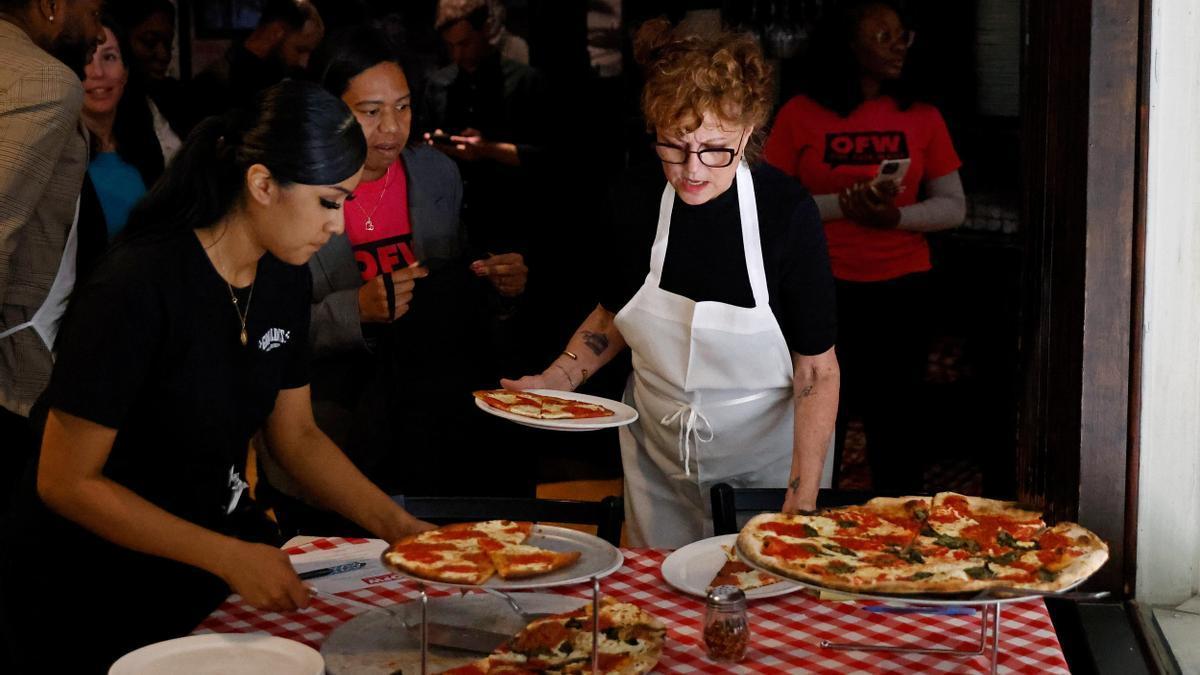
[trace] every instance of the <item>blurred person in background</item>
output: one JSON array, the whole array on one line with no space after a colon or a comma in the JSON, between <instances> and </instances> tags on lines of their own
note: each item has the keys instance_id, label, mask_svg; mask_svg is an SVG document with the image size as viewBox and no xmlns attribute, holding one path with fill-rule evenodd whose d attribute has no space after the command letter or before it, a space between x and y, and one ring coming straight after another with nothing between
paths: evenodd
<instances>
[{"instance_id":1,"label":"blurred person in background","mask_svg":"<svg viewBox=\"0 0 1200 675\"><path fill-rule=\"evenodd\" d=\"M302 75L312 53L319 45L324 35L324 23L316 7L308 0L264 0L257 27L243 40L235 42L224 55L198 74L192 84L192 101L204 115L222 114L228 109L247 106L258 93L283 79Z\"/></svg>"},{"instance_id":2,"label":"blurred person in background","mask_svg":"<svg viewBox=\"0 0 1200 675\"><path fill-rule=\"evenodd\" d=\"M124 30L110 15L102 18L105 40L93 53L85 69L84 94L82 117L91 137L91 160L87 170L103 211L107 241L111 241L124 228L130 212L136 203L161 174L165 164L163 152L156 135L150 105L143 92L139 74L128 67L126 57L130 52L129 40Z\"/></svg>"},{"instance_id":3,"label":"blurred person in background","mask_svg":"<svg viewBox=\"0 0 1200 675\"><path fill-rule=\"evenodd\" d=\"M0 109L0 252L0 439L0 511L6 510L13 483L33 449L28 417L32 405L49 380L57 328L75 281L77 204L87 163L87 144L79 119L83 99L82 74L89 53L103 36L100 0L0 0Z\"/></svg>"},{"instance_id":4,"label":"blurred person in background","mask_svg":"<svg viewBox=\"0 0 1200 675\"><path fill-rule=\"evenodd\" d=\"M525 65L505 58L489 41L489 28L492 20L487 0L439 0L435 27L442 38L453 63L429 75L422 102L422 121L426 130L424 140L457 161L464 183L464 220L473 241L490 251L527 247L537 200L533 184L536 168L544 152L547 113L542 80L536 71Z\"/></svg>"},{"instance_id":5,"label":"blurred person in background","mask_svg":"<svg viewBox=\"0 0 1200 675\"><path fill-rule=\"evenodd\" d=\"M105 8L128 32L129 53L124 54L126 65L140 80L150 101L155 131L163 151L164 159L169 162L181 145L181 141L196 123L195 114L187 105L186 93L181 83L169 73L172 61L176 28L176 7L170 0L114 0Z\"/></svg>"},{"instance_id":6,"label":"blurred person in background","mask_svg":"<svg viewBox=\"0 0 1200 675\"><path fill-rule=\"evenodd\" d=\"M800 180L815 196L825 227L834 277L837 282L838 356L842 369L842 402L839 408L838 443L843 444L849 415L862 415L874 489L890 492L922 492L920 386L927 366L931 258L926 233L960 226L965 216L965 199L958 169L961 164L941 114L936 107L916 100L903 74L906 57L916 37L889 3L870 0L846 3L833 12L815 36L804 86L778 113L764 151L765 160ZM874 180L884 161L907 159L910 163L901 183Z\"/></svg>"}]
</instances>

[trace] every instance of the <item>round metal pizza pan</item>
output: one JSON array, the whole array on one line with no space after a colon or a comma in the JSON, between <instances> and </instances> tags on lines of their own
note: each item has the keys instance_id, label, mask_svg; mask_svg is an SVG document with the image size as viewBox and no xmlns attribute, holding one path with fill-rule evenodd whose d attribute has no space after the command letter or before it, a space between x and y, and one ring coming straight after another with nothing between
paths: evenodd
<instances>
[{"instance_id":1,"label":"round metal pizza pan","mask_svg":"<svg viewBox=\"0 0 1200 675\"><path fill-rule=\"evenodd\" d=\"M581 551L581 556L574 564L549 574L527 579L504 580L495 574L483 585L454 583L429 580L414 576L388 563L386 559L386 549L381 556L384 565L398 574L416 582L429 585L467 589L484 588L496 590L530 590L585 583L594 578L602 578L610 575L622 567L624 559L621 551L600 537L580 531L558 526L535 524L531 536L526 544L556 551Z\"/></svg>"},{"instance_id":2,"label":"round metal pizza pan","mask_svg":"<svg viewBox=\"0 0 1200 675\"><path fill-rule=\"evenodd\" d=\"M853 592L827 587L805 580L798 579L758 565L745 554L739 546L734 546L739 559L751 567L758 570L786 578L795 583L810 589L849 600L861 600L900 605L943 606L977 606L1018 603L1067 592L1082 584L1087 579L1082 579L1056 592L1032 592L1026 595L995 597L979 597L979 592L935 594L894 594Z\"/></svg>"},{"instance_id":3,"label":"round metal pizza pan","mask_svg":"<svg viewBox=\"0 0 1200 675\"><path fill-rule=\"evenodd\" d=\"M399 618L380 612L365 612L338 626L323 642L320 650L329 675L393 675L397 673L420 673L421 657L419 632L407 630L403 624L418 625L420 620L420 602L411 601L399 606ZM430 598L428 606L428 620L450 626L461 626L514 635L525 627L525 621L514 613L503 598L483 593ZM556 614L571 611L590 602L584 598L547 593L514 593L513 597L526 612ZM482 658L486 654L430 645L428 664L431 673L463 665Z\"/></svg>"}]
</instances>

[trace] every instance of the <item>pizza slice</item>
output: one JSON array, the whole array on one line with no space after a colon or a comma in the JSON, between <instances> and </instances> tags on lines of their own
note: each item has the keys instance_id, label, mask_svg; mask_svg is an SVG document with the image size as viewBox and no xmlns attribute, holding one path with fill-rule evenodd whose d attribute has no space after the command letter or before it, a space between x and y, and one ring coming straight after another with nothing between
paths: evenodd
<instances>
[{"instance_id":1,"label":"pizza slice","mask_svg":"<svg viewBox=\"0 0 1200 675\"><path fill-rule=\"evenodd\" d=\"M942 539L960 546L968 546L989 553L1002 553L1008 549L1024 547L1031 548L1034 537L1046 527L1040 512L1028 509L1017 503L962 495L948 492L936 494L927 522L928 527L923 528L922 536Z\"/></svg>"},{"instance_id":2,"label":"pizza slice","mask_svg":"<svg viewBox=\"0 0 1200 675\"><path fill-rule=\"evenodd\" d=\"M519 392L501 389L494 390L484 390L472 392L475 397L491 407L522 416L534 418L540 418L541 407L540 403L523 392Z\"/></svg>"},{"instance_id":3,"label":"pizza slice","mask_svg":"<svg viewBox=\"0 0 1200 675\"><path fill-rule=\"evenodd\" d=\"M489 551L490 558L502 579L522 579L547 574L574 564L582 556L580 551L559 552L522 544L509 544L499 549Z\"/></svg>"},{"instance_id":4,"label":"pizza slice","mask_svg":"<svg viewBox=\"0 0 1200 675\"><path fill-rule=\"evenodd\" d=\"M781 581L778 577L755 569L751 567L737 557L735 550L732 546L720 546L726 558L722 566L707 586L707 592L721 585L732 585L746 591L771 585Z\"/></svg>"},{"instance_id":5,"label":"pizza slice","mask_svg":"<svg viewBox=\"0 0 1200 675\"><path fill-rule=\"evenodd\" d=\"M479 522L450 524L417 535L417 541L435 543L453 543L465 548L477 548L487 551L497 550L507 545L524 543L532 535L533 523L526 521L492 520Z\"/></svg>"},{"instance_id":6,"label":"pizza slice","mask_svg":"<svg viewBox=\"0 0 1200 675\"><path fill-rule=\"evenodd\" d=\"M591 673L592 641L591 603L572 611L538 619L527 626L510 641L500 647L487 658L449 672L455 675L514 675L526 673ZM659 659L666 633L665 625L633 604L602 598L599 628L600 637L598 660L601 672L633 675L652 671Z\"/></svg>"},{"instance_id":7,"label":"pizza slice","mask_svg":"<svg viewBox=\"0 0 1200 675\"><path fill-rule=\"evenodd\" d=\"M478 585L487 581L495 572L495 568L487 554L482 551L464 548L453 542L434 542L420 541L414 536L393 544L384 554L385 561L390 565L412 576L424 579L449 583Z\"/></svg>"}]
</instances>

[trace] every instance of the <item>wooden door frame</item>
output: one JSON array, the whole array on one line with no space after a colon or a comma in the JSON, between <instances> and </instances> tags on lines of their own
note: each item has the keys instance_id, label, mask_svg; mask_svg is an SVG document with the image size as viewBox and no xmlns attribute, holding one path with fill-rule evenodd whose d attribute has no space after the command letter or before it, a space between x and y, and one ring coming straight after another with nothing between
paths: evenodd
<instances>
[{"instance_id":1,"label":"wooden door frame","mask_svg":"<svg viewBox=\"0 0 1200 675\"><path fill-rule=\"evenodd\" d=\"M1024 384L1018 433L1017 477L1019 498L1044 506L1053 519L1077 520L1103 537L1110 544L1110 560L1089 585L1131 596L1134 581L1139 412L1141 287L1145 204L1145 67L1148 61L1149 0L1026 0L1024 21L1027 35L1023 67L1024 177L1023 222L1028 225L1022 346Z\"/></svg>"}]
</instances>

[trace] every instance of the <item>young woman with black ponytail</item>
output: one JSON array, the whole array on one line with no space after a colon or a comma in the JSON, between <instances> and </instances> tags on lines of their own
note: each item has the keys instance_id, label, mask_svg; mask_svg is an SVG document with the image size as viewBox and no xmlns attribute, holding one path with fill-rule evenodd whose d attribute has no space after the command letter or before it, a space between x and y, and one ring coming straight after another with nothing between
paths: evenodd
<instances>
[{"instance_id":1,"label":"young woman with black ponytail","mask_svg":"<svg viewBox=\"0 0 1200 675\"><path fill-rule=\"evenodd\" d=\"M344 203L359 181L366 150L363 132L345 105L313 84L287 81L262 93L253 111L207 120L192 134L159 183L136 208L125 231L74 298L59 335L55 371L39 405L43 431L39 461L29 469L0 561L0 610L13 656L34 661L14 663L15 671L103 672L116 657L143 644L187 634L233 590L257 608L288 612L308 605L308 595L243 482L248 441L260 428L282 467L322 503L388 541L431 527L408 514L362 476L313 422L308 384L307 347L311 278L305 263L332 235L342 232Z\"/></svg>"}]
</instances>

